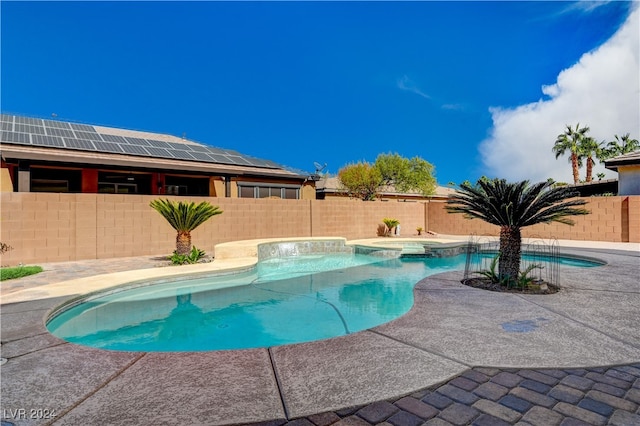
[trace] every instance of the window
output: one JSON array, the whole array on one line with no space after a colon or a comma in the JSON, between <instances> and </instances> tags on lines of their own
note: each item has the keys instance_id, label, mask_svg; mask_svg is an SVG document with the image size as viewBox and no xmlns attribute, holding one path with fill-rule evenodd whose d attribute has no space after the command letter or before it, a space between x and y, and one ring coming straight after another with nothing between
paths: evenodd
<instances>
[{"instance_id":1,"label":"window","mask_svg":"<svg viewBox=\"0 0 640 426\"><path fill-rule=\"evenodd\" d=\"M81 185L82 179L80 170L63 169L59 169L40 167L31 167L30 172L30 192L81 192Z\"/></svg>"},{"instance_id":2,"label":"window","mask_svg":"<svg viewBox=\"0 0 640 426\"><path fill-rule=\"evenodd\" d=\"M244 182L238 182L238 196L241 198L271 198L294 199L299 199L299 195L300 187L295 185L285 185L287 184L277 185L264 183Z\"/></svg>"},{"instance_id":3,"label":"window","mask_svg":"<svg viewBox=\"0 0 640 426\"><path fill-rule=\"evenodd\" d=\"M124 194L151 194L151 174L113 171L100 171L98 174L98 192L101 193Z\"/></svg>"},{"instance_id":4,"label":"window","mask_svg":"<svg viewBox=\"0 0 640 426\"><path fill-rule=\"evenodd\" d=\"M209 187L209 177L188 177L167 175L165 178L165 193L169 195L179 195L202 196L210 196Z\"/></svg>"}]
</instances>

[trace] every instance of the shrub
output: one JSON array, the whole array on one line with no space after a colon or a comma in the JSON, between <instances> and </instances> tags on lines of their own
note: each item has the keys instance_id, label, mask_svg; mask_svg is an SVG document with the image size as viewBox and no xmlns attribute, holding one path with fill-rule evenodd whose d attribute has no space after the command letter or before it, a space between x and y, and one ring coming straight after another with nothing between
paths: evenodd
<instances>
[{"instance_id":1,"label":"shrub","mask_svg":"<svg viewBox=\"0 0 640 426\"><path fill-rule=\"evenodd\" d=\"M206 255L205 251L198 249L194 246L193 247L189 254L186 255L177 253L176 250L169 258L172 264L176 265L191 264L195 264Z\"/></svg>"},{"instance_id":2,"label":"shrub","mask_svg":"<svg viewBox=\"0 0 640 426\"><path fill-rule=\"evenodd\" d=\"M15 267L10 267L0 268L0 279L1 281L19 278L39 273L43 271L42 267L38 266L21 266Z\"/></svg>"}]
</instances>

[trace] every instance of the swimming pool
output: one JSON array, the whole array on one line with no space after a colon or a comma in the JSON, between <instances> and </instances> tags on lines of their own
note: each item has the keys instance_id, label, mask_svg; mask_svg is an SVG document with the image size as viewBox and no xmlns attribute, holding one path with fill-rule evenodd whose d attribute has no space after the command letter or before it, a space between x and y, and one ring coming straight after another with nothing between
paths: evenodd
<instances>
[{"instance_id":1,"label":"swimming pool","mask_svg":"<svg viewBox=\"0 0 640 426\"><path fill-rule=\"evenodd\" d=\"M110 350L156 352L177 351L202 351L266 347L324 339L344 335L374 327L397 318L407 312L413 304L413 286L424 277L451 270L464 269L466 255L436 258L388 258L359 254L336 253L274 258L259 262L254 272L217 277L199 278L144 286L91 298L56 315L48 322L47 327L51 333L70 342Z\"/></svg>"}]
</instances>

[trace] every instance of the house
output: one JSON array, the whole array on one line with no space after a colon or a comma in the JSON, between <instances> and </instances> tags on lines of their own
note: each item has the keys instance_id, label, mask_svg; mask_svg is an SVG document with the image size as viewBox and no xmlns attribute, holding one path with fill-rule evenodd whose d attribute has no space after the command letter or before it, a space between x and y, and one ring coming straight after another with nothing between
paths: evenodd
<instances>
[{"instance_id":1,"label":"house","mask_svg":"<svg viewBox=\"0 0 640 426\"><path fill-rule=\"evenodd\" d=\"M259 159L228 149L215 147L176 136L55 120L1 114L0 152L1 156L0 182L2 191L184 195L220 197L306 199L315 199L315 183L313 177L305 172L288 168L269 160Z\"/></svg>"},{"instance_id":2,"label":"house","mask_svg":"<svg viewBox=\"0 0 640 426\"><path fill-rule=\"evenodd\" d=\"M388 201L392 200L406 202L422 201L430 199L445 199L451 194L455 193L455 189L441 186L437 186L435 194L426 197L418 192L412 192L402 193L397 191L392 187L386 187L381 190L378 198L383 201ZM341 187L340 183L337 177L332 177L326 176L319 179L316 183L316 199L325 199L333 197L348 197L347 191Z\"/></svg>"},{"instance_id":3,"label":"house","mask_svg":"<svg viewBox=\"0 0 640 426\"><path fill-rule=\"evenodd\" d=\"M634 152L618 156L605 161L605 168L619 172L618 173L618 195L622 196L627 195L640 195L640 151Z\"/></svg>"}]
</instances>

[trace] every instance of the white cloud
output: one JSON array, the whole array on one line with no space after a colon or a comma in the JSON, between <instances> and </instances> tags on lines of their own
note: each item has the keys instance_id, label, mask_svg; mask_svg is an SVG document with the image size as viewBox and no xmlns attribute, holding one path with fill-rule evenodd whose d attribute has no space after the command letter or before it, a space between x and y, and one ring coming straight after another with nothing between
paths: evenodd
<instances>
[{"instance_id":1,"label":"white cloud","mask_svg":"<svg viewBox=\"0 0 640 426\"><path fill-rule=\"evenodd\" d=\"M574 126L578 123L591 129L589 135L600 141L611 141L614 135L630 134L635 139L640 138L640 71L639 60L640 8L635 8L621 27L610 39L594 51L584 54L577 64L563 71L558 75L556 84L542 87L542 93L551 98L511 109L491 108L493 127L489 136L479 147L488 176L505 178L509 180L524 180L541 181L551 177L559 181L572 182L571 170L566 157L555 158L552 148L557 135L563 132L567 124ZM598 165L594 171L594 178L597 172L605 172L608 177L616 177L616 173L605 169L603 165ZM586 174L582 168L581 179Z\"/></svg>"},{"instance_id":2,"label":"white cloud","mask_svg":"<svg viewBox=\"0 0 640 426\"><path fill-rule=\"evenodd\" d=\"M421 91L413 81L409 79L408 75L404 75L403 77L397 80L397 87L402 90L409 91L418 95L426 99L432 98L427 94Z\"/></svg>"}]
</instances>

